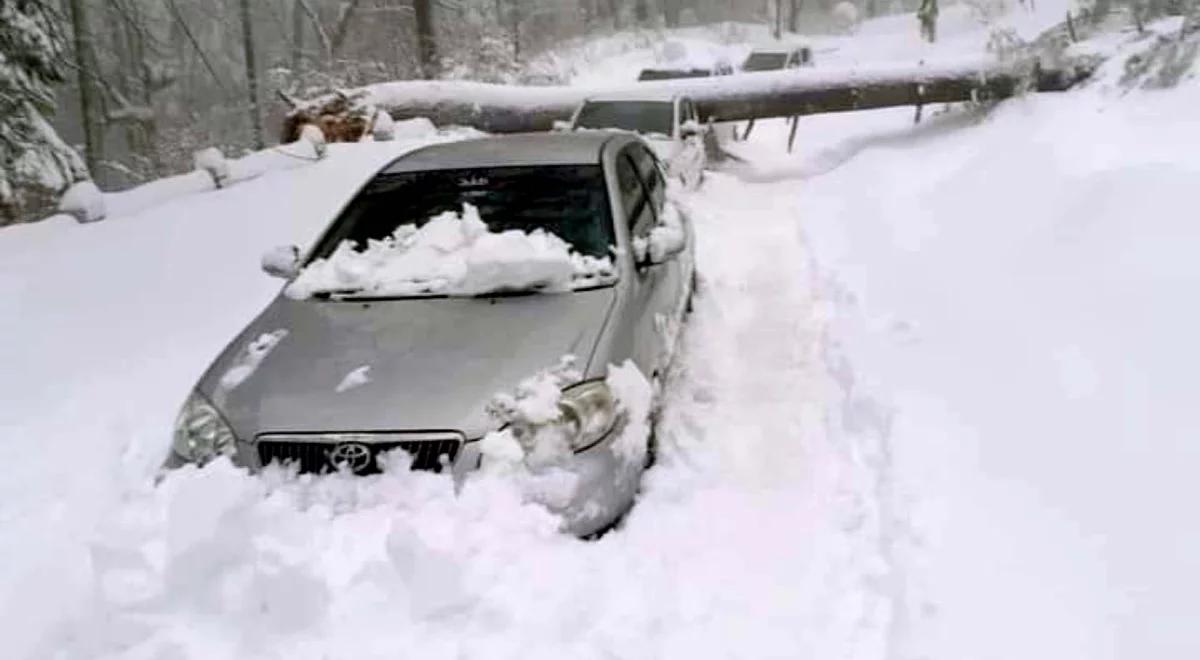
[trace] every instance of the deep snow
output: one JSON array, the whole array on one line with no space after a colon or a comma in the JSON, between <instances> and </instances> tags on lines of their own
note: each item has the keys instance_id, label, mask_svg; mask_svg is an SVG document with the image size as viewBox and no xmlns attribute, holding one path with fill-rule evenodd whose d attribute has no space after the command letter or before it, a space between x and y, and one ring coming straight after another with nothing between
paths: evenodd
<instances>
[{"instance_id":1,"label":"deep snow","mask_svg":"<svg viewBox=\"0 0 1200 660\"><path fill-rule=\"evenodd\" d=\"M1013 99L988 112L929 113L918 127L905 109L804 118L795 155L786 155L784 122L764 122L740 149L747 166L716 174L683 201L694 211L701 287L664 395L658 463L647 475L643 497L623 528L591 544L562 536L554 519L501 474L484 474L456 495L448 478L395 471L367 478L249 477L221 463L152 483L177 407L206 363L281 286L258 271L258 256L276 243L307 243L375 166L417 142L331 146L327 160L124 214L85 226L62 218L0 230L0 436L10 463L0 474L0 629L14 658L668 657L737 658L1193 658L1200 655L1193 594L1200 585L1200 532L1192 520L1200 453L1192 408L1200 316L1189 303L1200 279L1194 213L1200 86L1194 80L1173 91L1121 93L1101 86L1070 94ZM840 40L836 57L911 56L908 16L866 24L863 52ZM987 33L949 20L941 49L978 49Z\"/></svg>"}]
</instances>

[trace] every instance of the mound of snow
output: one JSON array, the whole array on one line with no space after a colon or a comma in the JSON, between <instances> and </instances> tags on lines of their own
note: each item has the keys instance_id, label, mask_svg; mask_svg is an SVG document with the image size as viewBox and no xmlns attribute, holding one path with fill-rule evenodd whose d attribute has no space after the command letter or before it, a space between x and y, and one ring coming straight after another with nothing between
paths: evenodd
<instances>
[{"instance_id":1,"label":"mound of snow","mask_svg":"<svg viewBox=\"0 0 1200 660\"><path fill-rule=\"evenodd\" d=\"M58 210L71 216L80 222L94 222L106 218L106 207L103 194L93 181L85 180L73 184L65 193L59 203Z\"/></svg>"},{"instance_id":2,"label":"mound of snow","mask_svg":"<svg viewBox=\"0 0 1200 660\"><path fill-rule=\"evenodd\" d=\"M476 207L466 204L461 213L449 211L432 218L424 226L402 225L384 240L371 240L365 249L358 251L352 242L344 242L327 258L316 260L304 268L286 290L290 298L303 299L317 293L331 292L394 296L429 295L476 295L495 292L532 290L559 292L612 280L614 273L611 261L577 254L560 238L539 229L529 233L518 230L491 232L480 217Z\"/></svg>"}]
</instances>

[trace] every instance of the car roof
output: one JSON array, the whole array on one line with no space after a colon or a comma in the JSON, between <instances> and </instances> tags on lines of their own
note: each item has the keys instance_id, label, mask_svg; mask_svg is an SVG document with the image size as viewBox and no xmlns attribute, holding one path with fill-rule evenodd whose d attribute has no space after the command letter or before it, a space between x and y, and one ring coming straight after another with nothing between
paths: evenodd
<instances>
[{"instance_id":1,"label":"car roof","mask_svg":"<svg viewBox=\"0 0 1200 660\"><path fill-rule=\"evenodd\" d=\"M382 170L383 174L429 170L486 167L593 164L600 164L602 151L607 143L623 136L607 132L547 132L494 136L430 145L416 150L398 158Z\"/></svg>"},{"instance_id":2,"label":"car roof","mask_svg":"<svg viewBox=\"0 0 1200 660\"><path fill-rule=\"evenodd\" d=\"M656 89L639 90L635 89L627 89L617 91L605 92L589 96L583 102L643 101L656 102L654 101L671 102L686 96L670 90Z\"/></svg>"}]
</instances>

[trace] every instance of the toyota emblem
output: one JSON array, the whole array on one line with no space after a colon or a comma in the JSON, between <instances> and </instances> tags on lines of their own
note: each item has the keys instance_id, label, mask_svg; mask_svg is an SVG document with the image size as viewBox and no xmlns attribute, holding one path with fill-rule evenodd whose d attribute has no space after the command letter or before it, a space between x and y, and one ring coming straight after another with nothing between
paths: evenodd
<instances>
[{"instance_id":1,"label":"toyota emblem","mask_svg":"<svg viewBox=\"0 0 1200 660\"><path fill-rule=\"evenodd\" d=\"M339 469L344 467L356 474L361 474L371 466L372 460L372 452L368 445L358 442L345 442L337 445L328 452L328 462L335 468Z\"/></svg>"}]
</instances>

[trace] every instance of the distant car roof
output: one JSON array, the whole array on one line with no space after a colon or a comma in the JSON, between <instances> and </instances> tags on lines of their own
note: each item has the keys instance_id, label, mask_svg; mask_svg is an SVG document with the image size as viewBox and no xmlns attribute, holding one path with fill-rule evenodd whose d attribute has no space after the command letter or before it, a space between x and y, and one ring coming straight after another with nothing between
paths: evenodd
<instances>
[{"instance_id":1,"label":"distant car roof","mask_svg":"<svg viewBox=\"0 0 1200 660\"><path fill-rule=\"evenodd\" d=\"M636 139L609 132L588 132L554 133L547 132L518 134L488 137L430 145L401 156L383 169L381 173L392 173L482 167L599 164L603 147L611 140Z\"/></svg>"},{"instance_id":2,"label":"distant car roof","mask_svg":"<svg viewBox=\"0 0 1200 660\"><path fill-rule=\"evenodd\" d=\"M792 45L775 45L755 48L751 50L750 54L785 54L797 51L809 47L804 44L794 44Z\"/></svg>"},{"instance_id":3,"label":"distant car roof","mask_svg":"<svg viewBox=\"0 0 1200 660\"><path fill-rule=\"evenodd\" d=\"M585 102L643 101L651 101L672 102L677 98L686 96L681 94L667 90L646 89L646 90L629 89L625 90L608 92L593 95L586 98Z\"/></svg>"}]
</instances>

